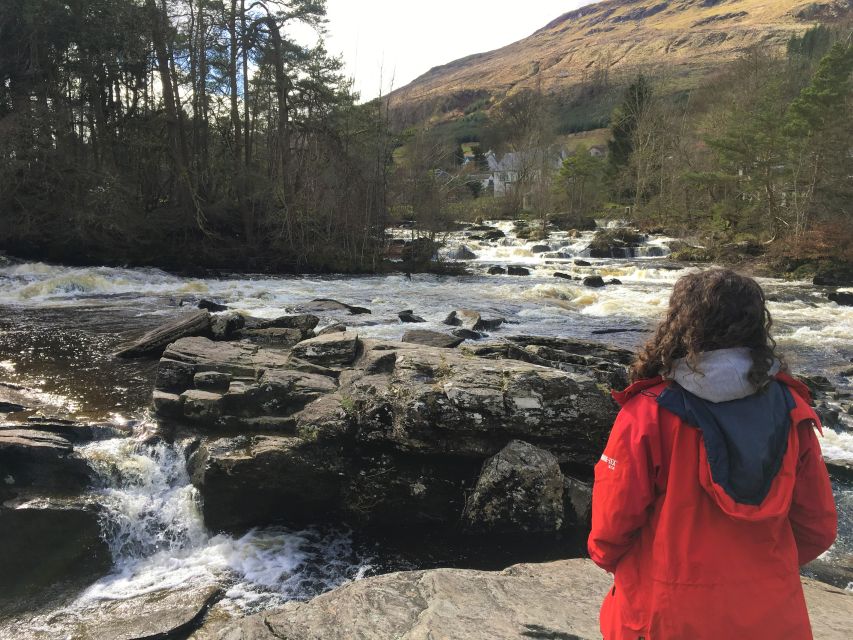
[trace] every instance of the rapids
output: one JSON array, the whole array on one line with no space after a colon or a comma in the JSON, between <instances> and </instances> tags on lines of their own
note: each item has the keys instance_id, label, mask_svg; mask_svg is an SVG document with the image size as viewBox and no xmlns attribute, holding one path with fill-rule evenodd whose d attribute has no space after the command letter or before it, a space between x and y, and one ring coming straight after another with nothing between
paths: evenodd
<instances>
[{"instance_id":1,"label":"rapids","mask_svg":"<svg viewBox=\"0 0 853 640\"><path fill-rule=\"evenodd\" d=\"M653 236L628 259L595 259L588 256L592 232L551 234L547 251L515 236L511 223L496 222L507 237L492 242L470 238L475 232L447 233L441 254L447 258L464 245L476 257L466 261L470 276L399 275L275 277L241 274L209 279L179 277L156 269L86 268L30 263L0 266L0 384L16 385L43 414L131 422L138 437L95 442L78 448L101 479L95 497L106 507L101 526L114 560L114 571L91 586L67 607L81 611L98 599L118 599L188 583L216 583L224 586L224 606L236 613L258 610L290 599L306 598L373 571L374 559L356 547L348 531L259 529L239 537L209 534L202 524L196 492L187 475L183 443L146 445L140 440L153 421L147 412L154 371L154 363L117 361L109 355L118 343L173 316L181 303L193 305L202 297L224 302L232 309L263 318L292 312L315 297L331 298L372 309L370 315L325 314L320 324L342 321L365 336L399 339L408 327L398 321L397 312L408 308L428 321L416 328L446 330L442 321L453 308L470 308L508 321L488 339L521 333L595 339L634 349L666 307L671 285L692 266L667 262L667 238ZM828 301L824 290L806 282L759 279L769 298L776 339L793 371L826 377L841 394L853 392L853 309ZM846 564L853 555L853 492L849 484L836 484L842 536L825 558ZM827 428L822 444L825 458L853 464L853 417L841 412L837 429ZM579 278L594 274L623 282L595 289L553 275L556 271ZM510 264L529 268L531 276L487 275L489 266ZM394 229L396 238L410 238L411 230Z\"/></svg>"}]
</instances>

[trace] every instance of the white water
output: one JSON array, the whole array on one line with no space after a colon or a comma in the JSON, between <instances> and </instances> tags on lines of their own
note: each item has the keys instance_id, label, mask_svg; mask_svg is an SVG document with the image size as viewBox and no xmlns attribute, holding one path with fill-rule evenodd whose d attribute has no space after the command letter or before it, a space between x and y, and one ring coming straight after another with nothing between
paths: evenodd
<instances>
[{"instance_id":1,"label":"white water","mask_svg":"<svg viewBox=\"0 0 853 640\"><path fill-rule=\"evenodd\" d=\"M360 277L270 277L239 275L217 279L186 279L153 269L76 268L30 263L0 268L0 308L28 310L109 308L132 317L174 315L180 298L213 297L254 316L271 317L292 312L315 297L327 297L370 308L372 315L325 314L321 322L343 321L363 335L398 340L409 326L400 324L395 314L409 308L428 321L417 328L447 330L441 322L454 308L473 308L489 316L501 316L508 320L491 338L522 333L591 338L596 330L618 328L635 330L601 338L629 348L644 340L644 333L666 308L671 286L688 269L671 269L664 259L649 256L666 252L666 238L652 238L635 259L594 259L585 257L593 233L585 232L575 239L564 233L553 234L547 242L552 250L536 254L530 249L543 242L527 242L514 237L510 223L496 223L508 236L495 242L470 240L468 231L448 235L445 256L463 244L477 256L467 263L473 275L461 277L383 275ZM346 533L268 529L253 531L241 537L210 534L203 528L196 491L190 484L181 447L143 447L131 439L93 443L80 449L104 480L97 497L105 506L104 530L116 563L113 573L90 587L72 607L107 598L126 598L167 587L215 582L226 586L225 606L241 613L314 594L364 574L368 562L357 557ZM776 339L795 371L827 375L842 392L853 389L853 380L834 373L853 359L853 308L837 306L809 283L760 279L770 298ZM853 462L853 433L828 431L821 443L827 460ZM552 275L557 271L579 278L594 274L621 280L623 284L594 289ZM523 266L532 270L529 278L485 274L494 264ZM17 371L14 357L0 362L0 380ZM850 489L844 489L838 503L850 503ZM575 266L575 256L587 261L591 266ZM851 546L849 539L840 546L844 554ZM394 235L405 238L409 232L396 229Z\"/></svg>"},{"instance_id":2,"label":"white water","mask_svg":"<svg viewBox=\"0 0 853 640\"><path fill-rule=\"evenodd\" d=\"M356 558L349 536L345 532L294 531L278 528L251 531L243 536L211 535L204 529L196 490L191 484L186 469L184 446L163 444L143 445L131 438L95 442L78 449L101 478L102 485L97 491L97 498L104 508L102 527L114 561L114 571L88 588L71 608L85 606L95 600L130 598L163 589L217 583L225 586L225 598L222 605L236 613L244 613L295 599L305 599L363 575L370 567L365 560Z\"/></svg>"}]
</instances>

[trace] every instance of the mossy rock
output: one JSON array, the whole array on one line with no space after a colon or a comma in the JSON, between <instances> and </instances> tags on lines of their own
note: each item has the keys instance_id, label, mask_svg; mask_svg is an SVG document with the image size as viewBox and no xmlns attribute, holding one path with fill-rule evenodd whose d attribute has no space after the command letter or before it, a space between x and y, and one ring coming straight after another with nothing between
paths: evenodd
<instances>
[{"instance_id":1,"label":"mossy rock","mask_svg":"<svg viewBox=\"0 0 853 640\"><path fill-rule=\"evenodd\" d=\"M597 229L595 219L590 216L576 214L562 213L549 216L549 221L557 230L564 231L568 231L573 229L589 231Z\"/></svg>"}]
</instances>

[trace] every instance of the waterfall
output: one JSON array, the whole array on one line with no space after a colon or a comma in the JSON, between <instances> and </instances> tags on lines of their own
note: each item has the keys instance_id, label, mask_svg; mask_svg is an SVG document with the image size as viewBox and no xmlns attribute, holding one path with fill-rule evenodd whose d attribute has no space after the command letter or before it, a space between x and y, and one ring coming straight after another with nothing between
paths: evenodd
<instances>
[{"instance_id":1,"label":"waterfall","mask_svg":"<svg viewBox=\"0 0 853 640\"><path fill-rule=\"evenodd\" d=\"M242 613L280 604L288 600L306 599L364 575L371 567L354 549L348 531L308 529L296 531L277 527L252 530L239 538L223 534L212 535L204 528L197 489L192 486L186 466L186 443L144 444L132 438L118 438L89 444L78 449L100 479L95 495L102 506L102 533L113 555L113 571L87 589L80 598L81 605L102 599L121 599L188 585L220 584L226 593L223 605Z\"/></svg>"}]
</instances>

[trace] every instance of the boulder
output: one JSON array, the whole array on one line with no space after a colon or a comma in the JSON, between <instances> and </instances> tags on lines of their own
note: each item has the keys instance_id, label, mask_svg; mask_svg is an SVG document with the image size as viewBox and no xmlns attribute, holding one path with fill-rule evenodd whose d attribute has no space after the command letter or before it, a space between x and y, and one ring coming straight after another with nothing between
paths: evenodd
<instances>
[{"instance_id":1,"label":"boulder","mask_svg":"<svg viewBox=\"0 0 853 640\"><path fill-rule=\"evenodd\" d=\"M111 552L101 537L98 506L75 502L40 499L17 505L3 505L0 510L0 611L10 608L27 608L33 598L46 603L46 593L57 597L80 589L108 572L112 563ZM0 637L21 637L17 635L4 636L0 625Z\"/></svg>"},{"instance_id":2,"label":"boulder","mask_svg":"<svg viewBox=\"0 0 853 640\"><path fill-rule=\"evenodd\" d=\"M486 336L479 332L464 328L458 328L451 331L451 334L455 336L464 340L478 340Z\"/></svg>"},{"instance_id":3,"label":"boulder","mask_svg":"<svg viewBox=\"0 0 853 640\"><path fill-rule=\"evenodd\" d=\"M566 280L574 280L574 277L568 274L560 272L554 272L553 276L557 278L565 279Z\"/></svg>"},{"instance_id":4,"label":"boulder","mask_svg":"<svg viewBox=\"0 0 853 640\"><path fill-rule=\"evenodd\" d=\"M204 444L194 456L191 466L192 477L202 496L202 509L205 525L215 531L245 530L253 526L285 523L292 525L316 523L340 514L342 475L346 467L344 460L334 447L320 446L293 436L243 436L235 438L222 438Z\"/></svg>"},{"instance_id":5,"label":"boulder","mask_svg":"<svg viewBox=\"0 0 853 640\"><path fill-rule=\"evenodd\" d=\"M326 334L301 342L293 347L292 352L293 356L323 366L330 366L351 364L355 359L358 352L359 342L357 334L349 332Z\"/></svg>"},{"instance_id":6,"label":"boulder","mask_svg":"<svg viewBox=\"0 0 853 640\"><path fill-rule=\"evenodd\" d=\"M198 389L192 389L184 392L179 396L179 400L181 407L181 415L188 420L200 421L209 423L218 421L222 414L222 394Z\"/></svg>"},{"instance_id":7,"label":"boulder","mask_svg":"<svg viewBox=\"0 0 853 640\"><path fill-rule=\"evenodd\" d=\"M477 255L467 247L465 245L461 245L449 254L450 259L457 260L473 260L477 258Z\"/></svg>"},{"instance_id":8,"label":"boulder","mask_svg":"<svg viewBox=\"0 0 853 640\"><path fill-rule=\"evenodd\" d=\"M831 292L827 294L827 298L831 301L841 306L853 306L853 292L840 292Z\"/></svg>"},{"instance_id":9,"label":"boulder","mask_svg":"<svg viewBox=\"0 0 853 640\"><path fill-rule=\"evenodd\" d=\"M507 266L507 274L513 276L530 276L530 270L524 267L514 266Z\"/></svg>"},{"instance_id":10,"label":"boulder","mask_svg":"<svg viewBox=\"0 0 853 640\"><path fill-rule=\"evenodd\" d=\"M563 527L564 517L564 479L557 459L552 453L515 439L485 463L475 486L466 503L463 519L467 530L473 532L506 533L551 533L559 531Z\"/></svg>"},{"instance_id":11,"label":"boulder","mask_svg":"<svg viewBox=\"0 0 853 640\"><path fill-rule=\"evenodd\" d=\"M215 391L224 392L228 390L232 378L231 374L215 371L200 372L195 374L193 380L196 388L207 391Z\"/></svg>"},{"instance_id":12,"label":"boulder","mask_svg":"<svg viewBox=\"0 0 853 640\"><path fill-rule=\"evenodd\" d=\"M543 253L552 251L552 247L548 245L544 244L535 244L529 249L533 254L539 253Z\"/></svg>"},{"instance_id":13,"label":"boulder","mask_svg":"<svg viewBox=\"0 0 853 640\"><path fill-rule=\"evenodd\" d=\"M501 318L486 319L482 317L480 313L467 309L459 309L451 312L444 320L443 324L460 327L472 331L486 331L498 329L505 319Z\"/></svg>"},{"instance_id":14,"label":"boulder","mask_svg":"<svg viewBox=\"0 0 853 640\"><path fill-rule=\"evenodd\" d=\"M303 306L306 310L323 312L334 311L347 311L350 315L371 314L370 310L366 308L350 305L333 299L321 298L313 299L309 304Z\"/></svg>"},{"instance_id":15,"label":"boulder","mask_svg":"<svg viewBox=\"0 0 853 640\"><path fill-rule=\"evenodd\" d=\"M269 329L273 328L288 329L297 329L301 331L304 337L312 337L307 334L312 332L319 323L319 319L316 315L310 314L298 314L281 316L273 319L253 319L250 323L250 328L255 329Z\"/></svg>"},{"instance_id":16,"label":"boulder","mask_svg":"<svg viewBox=\"0 0 853 640\"><path fill-rule=\"evenodd\" d=\"M505 267L497 266L492 266L486 271L490 275L501 275L506 274L507 271Z\"/></svg>"},{"instance_id":17,"label":"boulder","mask_svg":"<svg viewBox=\"0 0 853 640\"><path fill-rule=\"evenodd\" d=\"M208 335L210 331L211 321L210 313L206 310L198 310L183 315L145 334L134 342L120 347L115 355L119 357L130 358L149 356L160 356L169 344L181 338L192 336Z\"/></svg>"},{"instance_id":18,"label":"boulder","mask_svg":"<svg viewBox=\"0 0 853 640\"><path fill-rule=\"evenodd\" d=\"M213 313L227 311L228 309L227 305L217 302L205 299L201 299L197 304L197 308L206 310Z\"/></svg>"},{"instance_id":19,"label":"boulder","mask_svg":"<svg viewBox=\"0 0 853 640\"><path fill-rule=\"evenodd\" d=\"M607 284L612 285L619 285L624 284L620 280L615 278L611 278L607 283Z\"/></svg>"},{"instance_id":20,"label":"boulder","mask_svg":"<svg viewBox=\"0 0 853 640\"><path fill-rule=\"evenodd\" d=\"M494 241L499 240L505 237L505 233L499 229L495 228L487 231L481 234L482 239L486 241Z\"/></svg>"},{"instance_id":21,"label":"boulder","mask_svg":"<svg viewBox=\"0 0 853 640\"><path fill-rule=\"evenodd\" d=\"M427 321L423 318L414 314L413 310L405 310L398 313L398 317L402 323L423 323Z\"/></svg>"},{"instance_id":22,"label":"boulder","mask_svg":"<svg viewBox=\"0 0 853 640\"><path fill-rule=\"evenodd\" d=\"M636 230L625 228L599 229L588 248L589 255L594 258L624 258L633 257L636 249L643 241L645 237Z\"/></svg>"},{"instance_id":23,"label":"boulder","mask_svg":"<svg viewBox=\"0 0 853 640\"><path fill-rule=\"evenodd\" d=\"M591 266L591 263L585 260L579 259L575 259L573 263L577 266L587 267Z\"/></svg>"},{"instance_id":24,"label":"boulder","mask_svg":"<svg viewBox=\"0 0 853 640\"><path fill-rule=\"evenodd\" d=\"M583 282L584 286L596 288L604 287L605 283L602 277L598 275L591 276L583 277Z\"/></svg>"},{"instance_id":25,"label":"boulder","mask_svg":"<svg viewBox=\"0 0 853 640\"><path fill-rule=\"evenodd\" d=\"M570 461L591 465L600 455L616 413L614 403L605 389L592 377L512 360L487 361L456 350L435 349L418 345L405 346L398 343L366 343L365 356L375 349L386 354L392 350L396 352L393 368L381 380L372 378L369 385L359 386L354 378L352 393L358 396L361 409L357 415L358 437L365 442L386 442L400 451L484 458L495 454L514 438L521 439L551 451L563 462Z\"/></svg>"},{"instance_id":26,"label":"boulder","mask_svg":"<svg viewBox=\"0 0 853 640\"><path fill-rule=\"evenodd\" d=\"M80 492L86 489L90 482L92 473L85 460L74 453L72 443L67 439L57 434L31 429L2 429L0 433L0 469L3 475L0 479L8 490L17 490L33 488L63 494Z\"/></svg>"},{"instance_id":27,"label":"boulder","mask_svg":"<svg viewBox=\"0 0 853 640\"><path fill-rule=\"evenodd\" d=\"M347 331L346 325L339 323L332 323L321 328L315 332L317 337L318 336L324 335L332 333L341 333Z\"/></svg>"},{"instance_id":28,"label":"boulder","mask_svg":"<svg viewBox=\"0 0 853 640\"><path fill-rule=\"evenodd\" d=\"M439 332L427 330L410 330L405 332L402 338L402 342L442 348L454 348L458 346L463 342L465 338L450 335Z\"/></svg>"},{"instance_id":29,"label":"boulder","mask_svg":"<svg viewBox=\"0 0 853 640\"><path fill-rule=\"evenodd\" d=\"M210 330L213 338L217 340L229 340L235 337L239 330L243 328L245 324L245 317L237 312L226 312L213 315L210 322Z\"/></svg>"}]
</instances>

